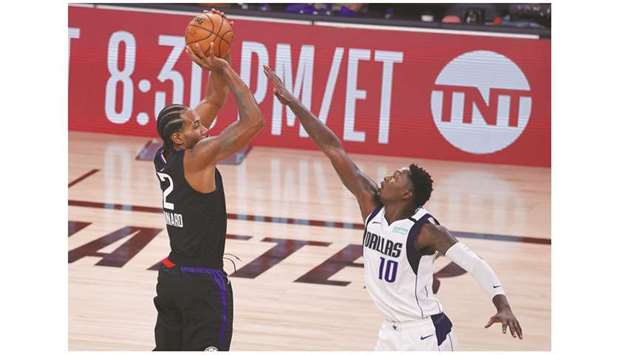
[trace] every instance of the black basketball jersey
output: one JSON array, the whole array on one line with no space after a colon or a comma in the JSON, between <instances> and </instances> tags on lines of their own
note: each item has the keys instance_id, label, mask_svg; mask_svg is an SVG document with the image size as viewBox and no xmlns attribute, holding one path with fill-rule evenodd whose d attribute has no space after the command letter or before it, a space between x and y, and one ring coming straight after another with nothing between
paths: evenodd
<instances>
[{"instance_id":1,"label":"black basketball jersey","mask_svg":"<svg viewBox=\"0 0 620 355\"><path fill-rule=\"evenodd\" d=\"M154 161L157 176L163 195L163 212L168 234L170 239L171 252L168 258L173 262L180 265L201 266L219 269L223 267L223 257L227 224L227 216L222 178L219 171L215 168L215 178L216 190L210 193L202 193L195 190L190 186L185 177L183 161L185 150L170 152L167 158L163 156L163 148L159 148L155 156Z\"/></svg>"}]
</instances>

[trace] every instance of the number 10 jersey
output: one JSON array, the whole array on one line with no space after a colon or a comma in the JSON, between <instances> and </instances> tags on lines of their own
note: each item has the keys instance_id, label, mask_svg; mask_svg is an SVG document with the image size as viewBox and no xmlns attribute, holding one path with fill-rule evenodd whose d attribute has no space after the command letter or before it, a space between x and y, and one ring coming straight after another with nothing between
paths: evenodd
<instances>
[{"instance_id":1,"label":"number 10 jersey","mask_svg":"<svg viewBox=\"0 0 620 355\"><path fill-rule=\"evenodd\" d=\"M439 225L438 221L423 208L419 208L414 215L406 219L397 220L389 225L384 216L385 208L381 205L367 217L363 239L364 279L365 285L373 301L384 315L386 320L397 322L417 320L443 312L441 305L432 292L434 254L424 255L415 249L415 241L424 223L433 223Z\"/></svg>"}]
</instances>

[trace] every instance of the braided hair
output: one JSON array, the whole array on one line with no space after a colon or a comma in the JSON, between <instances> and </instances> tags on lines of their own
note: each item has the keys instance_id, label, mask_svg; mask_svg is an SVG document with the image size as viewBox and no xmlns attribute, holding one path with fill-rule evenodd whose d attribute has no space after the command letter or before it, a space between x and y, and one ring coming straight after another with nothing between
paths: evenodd
<instances>
[{"instance_id":1,"label":"braided hair","mask_svg":"<svg viewBox=\"0 0 620 355\"><path fill-rule=\"evenodd\" d=\"M174 144L170 136L181 129L183 125L183 120L180 115L187 110L185 106L177 104L172 104L163 108L159 113L157 119L157 131L164 143L164 155L173 150Z\"/></svg>"}]
</instances>

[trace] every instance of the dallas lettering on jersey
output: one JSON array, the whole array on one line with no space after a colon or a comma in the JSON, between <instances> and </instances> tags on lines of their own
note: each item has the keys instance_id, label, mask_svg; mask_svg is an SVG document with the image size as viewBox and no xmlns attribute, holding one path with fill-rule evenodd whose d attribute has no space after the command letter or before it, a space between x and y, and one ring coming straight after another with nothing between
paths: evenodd
<instances>
[{"instance_id":1,"label":"dallas lettering on jersey","mask_svg":"<svg viewBox=\"0 0 620 355\"><path fill-rule=\"evenodd\" d=\"M364 246L371 249L375 250L385 255L393 257L399 257L402 249L402 243L395 243L389 239L385 239L373 233L367 231L364 237Z\"/></svg>"},{"instance_id":2,"label":"dallas lettering on jersey","mask_svg":"<svg viewBox=\"0 0 620 355\"><path fill-rule=\"evenodd\" d=\"M167 225L173 226L175 227L182 228L183 226L183 218L181 214L178 214L164 211L165 220Z\"/></svg>"}]
</instances>

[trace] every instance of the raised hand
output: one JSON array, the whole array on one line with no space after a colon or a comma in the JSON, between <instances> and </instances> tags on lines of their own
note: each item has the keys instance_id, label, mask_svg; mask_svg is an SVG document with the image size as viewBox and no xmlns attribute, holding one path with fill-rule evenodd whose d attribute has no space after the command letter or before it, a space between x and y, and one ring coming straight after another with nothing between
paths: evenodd
<instances>
[{"instance_id":1,"label":"raised hand","mask_svg":"<svg viewBox=\"0 0 620 355\"><path fill-rule=\"evenodd\" d=\"M211 10L203 10L203 13L207 13L212 12L219 15L223 17L227 20L228 20L231 25L231 27L234 23L234 21L227 18L224 12L216 9L214 8L209 9Z\"/></svg>"},{"instance_id":2,"label":"raised hand","mask_svg":"<svg viewBox=\"0 0 620 355\"><path fill-rule=\"evenodd\" d=\"M224 12L216 9L214 8L209 9L211 10L203 10L203 13L207 13L211 12L219 15L226 19L230 23L231 27L233 26L234 22L233 20L228 19ZM230 65L231 63L231 59L230 52L223 57L223 59L225 59Z\"/></svg>"},{"instance_id":3,"label":"raised hand","mask_svg":"<svg viewBox=\"0 0 620 355\"><path fill-rule=\"evenodd\" d=\"M485 326L485 328L489 328L492 324L497 323L502 323L502 330L505 335L506 329L509 328L512 336L515 338L518 336L521 340L523 337L522 330L520 325L518 321L512 312L510 308L505 308L500 311L495 315L490 318L488 323Z\"/></svg>"},{"instance_id":4,"label":"raised hand","mask_svg":"<svg viewBox=\"0 0 620 355\"><path fill-rule=\"evenodd\" d=\"M264 72L267 77L272 83L274 87L273 91L275 95L282 104L288 105L297 100L295 96L287 90L284 84L281 79L277 76L269 66L265 65L263 68Z\"/></svg>"},{"instance_id":5,"label":"raised hand","mask_svg":"<svg viewBox=\"0 0 620 355\"><path fill-rule=\"evenodd\" d=\"M203 68L215 72L223 72L225 68L229 66L229 60L223 59L215 56L213 48L213 42L211 42L208 49L206 54L202 51L198 43L191 45L186 46L186 53L191 57L194 62Z\"/></svg>"}]
</instances>

